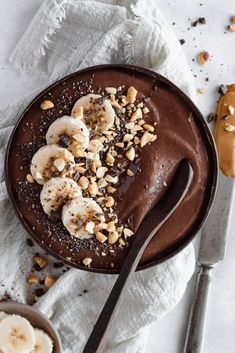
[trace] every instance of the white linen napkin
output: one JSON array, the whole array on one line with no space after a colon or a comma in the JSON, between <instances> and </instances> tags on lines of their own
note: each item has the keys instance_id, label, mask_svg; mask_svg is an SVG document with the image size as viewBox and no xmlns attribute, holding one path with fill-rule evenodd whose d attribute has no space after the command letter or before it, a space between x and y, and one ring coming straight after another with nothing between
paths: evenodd
<instances>
[{"instance_id":1,"label":"white linen napkin","mask_svg":"<svg viewBox=\"0 0 235 353\"><path fill-rule=\"evenodd\" d=\"M9 59L19 69L29 72L36 71L48 77L48 85L60 77L87 66L104 63L129 63L147 67L166 76L194 99L194 90L191 75L186 63L184 55L173 33L161 16L154 0L125 1L121 0L85 1L65 0L45 0ZM114 324L109 340L108 353L144 353L147 335L147 325L159 319L175 306L181 298L194 269L195 260L192 244L178 255L155 267L136 273ZM88 273L70 268L36 304L37 308L44 312L52 320L59 332L63 345L63 353L80 353L88 337L117 276ZM1 109L0 134L0 207L1 211L0 222L0 298L6 290L14 299L25 302L27 298L25 272L31 267L31 260L36 251L43 253L36 245L32 248L25 246L26 233L18 222L6 193L3 171L3 158L7 141L12 128L19 116L30 100L43 87L35 87L35 92L15 103Z\"/></svg>"}]
</instances>

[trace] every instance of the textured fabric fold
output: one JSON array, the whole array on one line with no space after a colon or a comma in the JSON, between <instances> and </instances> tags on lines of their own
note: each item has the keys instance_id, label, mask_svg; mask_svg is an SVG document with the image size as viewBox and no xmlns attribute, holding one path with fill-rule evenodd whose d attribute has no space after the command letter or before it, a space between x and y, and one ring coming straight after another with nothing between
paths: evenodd
<instances>
[{"instance_id":1,"label":"textured fabric fold","mask_svg":"<svg viewBox=\"0 0 235 353\"><path fill-rule=\"evenodd\" d=\"M177 40L160 13L155 0L146 1L142 0L131 1L117 0L89 1L59 0L44 0L40 8L10 57L10 61L21 71L37 71L39 75L47 75L48 85L64 75L88 66L107 63L129 63L147 67L164 75L174 82L194 99L194 91L191 75L181 48ZM179 302L194 270L195 259L192 244L178 255L162 264L135 274L133 281L127 293L109 338L107 353L143 353L146 345L148 325L161 318ZM47 315L57 327L62 340L65 353L80 353L117 276L96 274L70 269L56 283L37 303L36 307ZM1 261L0 272L1 283L0 296L6 291L11 295L13 300L27 301L26 279L27 269L31 268L32 256L37 252L44 253L36 244L33 248L25 246L26 234L15 215L7 196L3 171L3 163L6 144L13 127L19 117L30 101L43 87L35 87L35 91L18 101L0 109L1 118L0 125L0 207L1 211L0 222L0 257ZM6 264L10 270L6 275ZM49 256L49 263L53 261Z\"/></svg>"}]
</instances>

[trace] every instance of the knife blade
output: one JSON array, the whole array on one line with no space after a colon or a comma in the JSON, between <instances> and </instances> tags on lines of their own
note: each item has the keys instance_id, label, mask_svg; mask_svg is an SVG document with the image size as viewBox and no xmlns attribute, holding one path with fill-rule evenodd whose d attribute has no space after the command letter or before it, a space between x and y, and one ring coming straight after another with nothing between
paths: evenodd
<instances>
[{"instance_id":1,"label":"knife blade","mask_svg":"<svg viewBox=\"0 0 235 353\"><path fill-rule=\"evenodd\" d=\"M232 218L232 206L235 195L235 179L224 176L220 171L219 176L217 193L215 199L211 212L201 232L201 238L198 257L198 262L203 265L207 265L209 266L214 265L224 259L226 249L226 245L227 241Z\"/></svg>"},{"instance_id":2,"label":"knife blade","mask_svg":"<svg viewBox=\"0 0 235 353\"><path fill-rule=\"evenodd\" d=\"M183 353L202 353L204 332L207 310L207 305L212 277L212 270L217 263L223 260L225 256L226 246L232 219L232 208L235 195L235 179L233 178L225 177L220 171L219 174L218 187L215 200L210 214L201 232L201 239L199 248L198 261L199 269L197 275L197 279L194 302L191 309Z\"/></svg>"}]
</instances>

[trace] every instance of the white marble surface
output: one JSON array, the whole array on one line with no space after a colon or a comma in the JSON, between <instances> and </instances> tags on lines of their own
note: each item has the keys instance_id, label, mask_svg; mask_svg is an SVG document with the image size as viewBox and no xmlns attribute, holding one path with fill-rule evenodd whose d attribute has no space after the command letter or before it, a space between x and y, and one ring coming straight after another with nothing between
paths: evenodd
<instances>
[{"instance_id":1,"label":"white marble surface","mask_svg":"<svg viewBox=\"0 0 235 353\"><path fill-rule=\"evenodd\" d=\"M214 110L217 97L217 86L222 83L231 83L235 81L235 66L234 55L235 33L228 33L225 29L231 15L235 15L235 0L167 0L157 0L165 16L174 29L178 38L186 40L184 48L189 64L195 75L195 88L203 88L205 92L202 96L198 94L198 106L205 115ZM234 279L235 257L235 219L234 219L228 244L226 259L214 270L214 278L210 300L208 314L207 328L205 340L204 353L235 353L235 283ZM44 82L45 78L38 77L36 73L29 76L20 74L11 68L7 61L8 56L17 41L27 27L32 17L38 8L42 0L0 0L0 104L11 102L31 90L34 86ZM188 312L192 297L193 284L192 280L182 300L176 308L158 323L152 325L148 342L148 353L182 353L182 348ZM205 67L199 66L195 59L198 52L205 49L210 53L211 58ZM199 25L195 28L189 26L191 21L200 17L206 17L207 25ZM208 77L209 81L204 80Z\"/></svg>"}]
</instances>

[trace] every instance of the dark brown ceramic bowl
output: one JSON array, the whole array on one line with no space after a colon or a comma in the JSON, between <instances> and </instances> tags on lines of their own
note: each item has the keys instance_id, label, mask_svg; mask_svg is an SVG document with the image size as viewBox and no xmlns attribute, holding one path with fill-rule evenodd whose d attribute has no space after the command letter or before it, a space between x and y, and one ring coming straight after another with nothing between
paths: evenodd
<instances>
[{"instance_id":1,"label":"dark brown ceramic bowl","mask_svg":"<svg viewBox=\"0 0 235 353\"><path fill-rule=\"evenodd\" d=\"M46 142L43 139L50 122L63 115L70 115L71 108L81 92L81 80L85 81L84 91L90 84L96 93L98 85L104 88L108 86L119 86L123 84L133 85L146 96L150 96L156 106L160 104L161 115L167 114L175 102L175 110L172 114L177 117L176 124L180 119L182 115L189 116L188 120L190 125L190 119L192 115L194 127L198 132L200 142L206 152L206 158L203 166L207 171L207 181L203 191L203 200L197 208L193 205L177 210L168 222L168 232L164 231L152 240L145 252L138 268L140 270L157 264L173 256L185 247L193 238L201 228L211 207L215 193L217 181L217 156L212 136L199 110L183 92L167 79L156 73L143 68L125 65L101 65L76 72L55 83L45 90L35 98L20 117L11 136L8 146L5 160L6 182L9 195L18 216L23 226L39 245L49 253L70 265L81 269L103 273L118 273L122 262L127 254L128 248L122 251L118 263L112 268L109 264L117 259L111 256L97 257L93 260L90 268L84 267L81 260L85 257L92 257L93 252L84 247L77 248L75 241L61 239L59 235L60 229L47 229L39 223L45 216L38 201L38 197L41 187L35 183L28 188L25 184L26 176L29 171L30 160L37 149ZM194 219L188 228L178 232L175 222L179 219L186 220L189 207L194 207L194 212L190 217ZM52 99L56 104L55 108L44 113L40 108L40 102L45 99ZM169 242L167 237L170 230L176 235ZM19 192L19 183L23 184ZM159 89L159 97L157 91L156 84ZM147 168L151 168L151 162ZM195 145L190 147L194 150ZM37 147L38 140L41 141ZM160 96L162 91L164 96ZM134 197L135 191L132 191Z\"/></svg>"},{"instance_id":2,"label":"dark brown ceramic bowl","mask_svg":"<svg viewBox=\"0 0 235 353\"><path fill-rule=\"evenodd\" d=\"M28 320L34 328L37 328L42 330L48 334L51 338L53 342L54 350L53 348L53 353L62 353L62 346L60 338L56 330L50 320L43 314L39 311L32 307L28 305L14 302L3 302L5 303L0 303L0 311L2 311L6 313L7 314L13 315L13 314L22 316Z\"/></svg>"}]
</instances>

